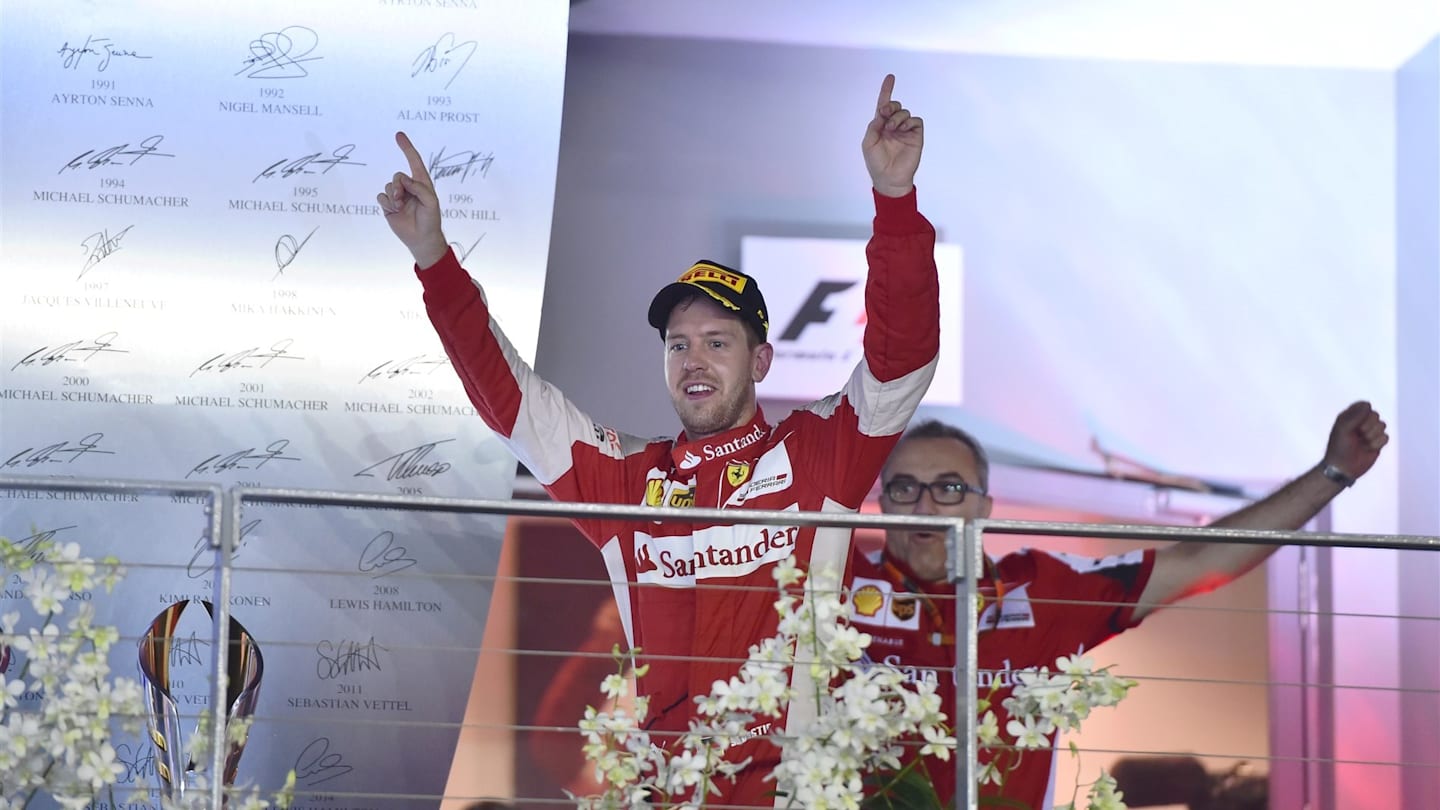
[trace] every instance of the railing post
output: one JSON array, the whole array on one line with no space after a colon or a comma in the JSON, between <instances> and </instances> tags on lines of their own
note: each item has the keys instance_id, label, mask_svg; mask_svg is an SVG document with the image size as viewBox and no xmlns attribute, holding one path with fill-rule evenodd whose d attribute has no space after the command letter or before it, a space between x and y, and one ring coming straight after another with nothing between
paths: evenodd
<instances>
[{"instance_id":1,"label":"railing post","mask_svg":"<svg viewBox=\"0 0 1440 810\"><path fill-rule=\"evenodd\" d=\"M231 577L234 545L240 533L241 502L232 489L221 503L213 504L211 512L211 545L218 557L215 568L213 626L212 635L214 651L210 704L211 727L210 790L212 810L220 810L224 803L224 777L228 748L227 707L228 681Z\"/></svg>"},{"instance_id":2,"label":"railing post","mask_svg":"<svg viewBox=\"0 0 1440 810\"><path fill-rule=\"evenodd\" d=\"M973 520L957 520L948 530L947 543L951 568L950 581L957 585L955 607L956 669L953 674L956 679L955 716L952 720L957 743L956 753L956 807L965 810L976 810L978 803L976 782L978 762L977 719L975 710L978 686L978 575L983 569L980 524Z\"/></svg>"}]
</instances>

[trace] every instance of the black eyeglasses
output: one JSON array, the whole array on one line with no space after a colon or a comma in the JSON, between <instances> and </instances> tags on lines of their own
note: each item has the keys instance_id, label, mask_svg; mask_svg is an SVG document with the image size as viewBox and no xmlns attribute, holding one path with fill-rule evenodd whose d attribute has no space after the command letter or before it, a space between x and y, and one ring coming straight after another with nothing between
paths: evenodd
<instances>
[{"instance_id":1,"label":"black eyeglasses","mask_svg":"<svg viewBox=\"0 0 1440 810\"><path fill-rule=\"evenodd\" d=\"M983 497L986 491L960 480L940 480L929 482L921 482L911 478L897 478L885 483L883 490L887 498L894 503L905 505L917 503L927 489L934 503L942 505L956 505L962 503L968 493L973 492Z\"/></svg>"}]
</instances>

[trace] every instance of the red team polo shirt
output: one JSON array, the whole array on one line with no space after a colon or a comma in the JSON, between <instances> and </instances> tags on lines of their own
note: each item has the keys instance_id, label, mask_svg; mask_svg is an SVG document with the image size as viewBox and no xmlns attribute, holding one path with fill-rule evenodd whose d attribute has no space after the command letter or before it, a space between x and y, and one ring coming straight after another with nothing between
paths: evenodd
<instances>
[{"instance_id":1,"label":"red team polo shirt","mask_svg":"<svg viewBox=\"0 0 1440 810\"><path fill-rule=\"evenodd\" d=\"M1133 610L1152 572L1154 551L1139 551L1098 559L1037 550L1023 550L994 561L989 580L981 585L986 604L980 619L978 646L979 681L983 694L998 675L1001 687L991 700L1005 742L1014 742L1005 730L1009 717L1001 702L1010 694L1012 672L1032 666L1054 667L1055 658L1088 650L1136 624ZM851 618L856 628L873 636L867 652L869 663L900 667L912 681L924 679L935 682L947 717L957 718L954 668L956 663L954 585L924 583L900 562L880 553L867 555L856 552L852 557ZM1003 794L992 784L982 788L982 796L1005 796L1036 810L1052 808L1055 757L1053 750L1026 751L1013 771L1008 772ZM943 804L953 800L955 763L928 759L925 764ZM1017 751L981 752L981 764L995 758L1002 772L1010 767ZM1004 590L1004 599L996 605L997 580ZM918 750L911 746L907 763Z\"/></svg>"}]
</instances>

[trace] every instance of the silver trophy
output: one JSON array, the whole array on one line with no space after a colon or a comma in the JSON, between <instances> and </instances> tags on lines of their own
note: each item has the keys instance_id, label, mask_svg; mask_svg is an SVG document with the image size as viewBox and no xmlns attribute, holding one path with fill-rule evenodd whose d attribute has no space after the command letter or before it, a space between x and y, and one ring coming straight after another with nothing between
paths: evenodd
<instances>
[{"instance_id":1,"label":"silver trophy","mask_svg":"<svg viewBox=\"0 0 1440 810\"><path fill-rule=\"evenodd\" d=\"M201 771L185 744L178 707L170 688L170 668L180 617L190 601L178 601L158 614L139 643L139 668L144 689L149 735L155 749L155 774L162 796L178 802L194 784L187 784L188 777ZM227 731L234 720L251 717L256 708L263 671L263 660L258 645L240 623L231 616L229 630L229 649L225 703ZM221 780L224 787L233 785L246 740L241 738L228 743ZM202 602L213 620L214 608L209 601Z\"/></svg>"}]
</instances>

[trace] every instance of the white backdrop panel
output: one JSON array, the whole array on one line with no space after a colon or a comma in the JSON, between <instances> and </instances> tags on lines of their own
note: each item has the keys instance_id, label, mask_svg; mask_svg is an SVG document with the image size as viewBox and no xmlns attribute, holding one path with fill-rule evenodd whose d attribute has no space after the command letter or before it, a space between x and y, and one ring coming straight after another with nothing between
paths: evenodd
<instances>
[{"instance_id":1,"label":"white backdrop panel","mask_svg":"<svg viewBox=\"0 0 1440 810\"><path fill-rule=\"evenodd\" d=\"M404 163L392 135L408 131L436 177L451 242L484 282L498 318L524 356L534 356L548 247L563 85L568 5L557 0L399 0L368 2L269 0L218 7L152 0L100 3L5 0L0 64L0 473L150 479L490 498L508 498L516 464L474 414L426 319L407 253L384 224L374 196ZM255 506L248 510L231 608L261 644L267 667L255 735L242 763L241 780L273 787L296 766L302 790L423 795L442 793L483 630L504 520L356 510ZM134 564L124 585L96 605L132 639L171 601L208 598L209 558L195 555L204 523L198 505L164 499L64 500L0 492L0 534L19 539L44 531ZM183 655L177 666L196 669L175 691L195 706L203 704L204 670ZM386 801L310 795L299 806L373 807ZM135 647L126 643L112 662L123 675L135 672ZM205 611L192 604L183 621L206 636Z\"/></svg>"}]
</instances>

